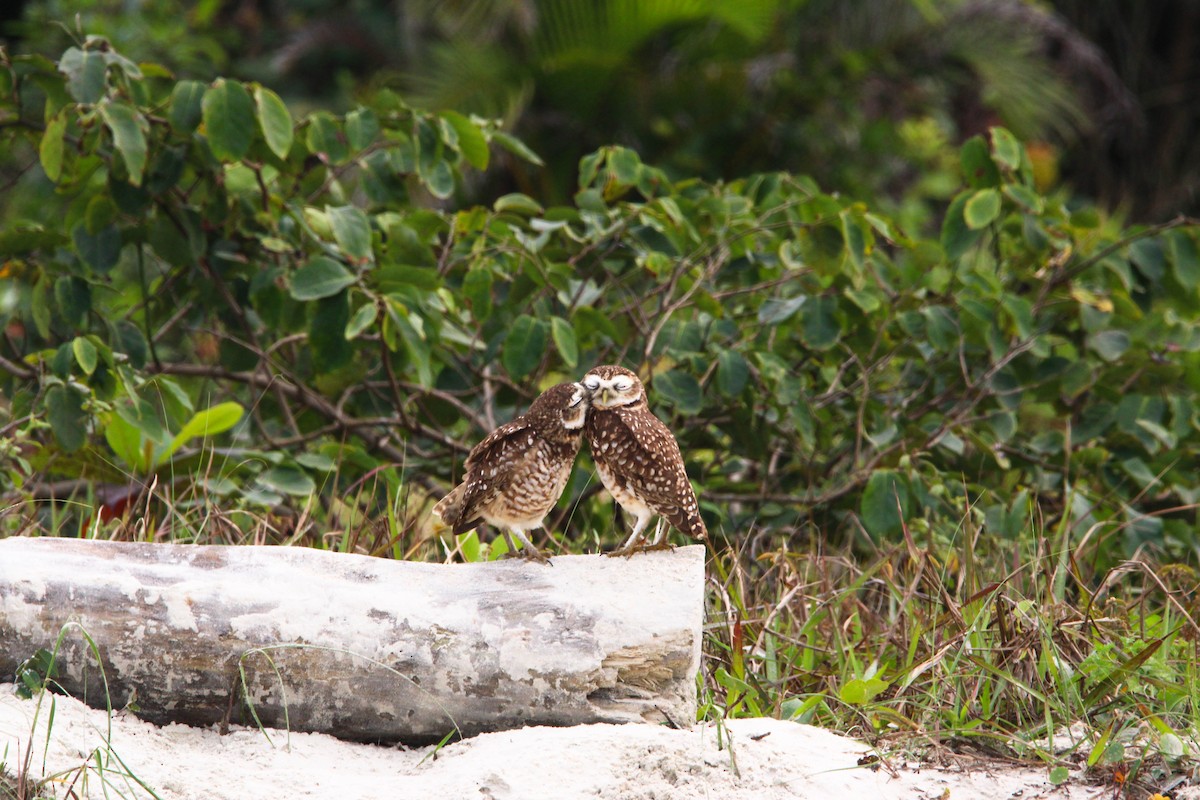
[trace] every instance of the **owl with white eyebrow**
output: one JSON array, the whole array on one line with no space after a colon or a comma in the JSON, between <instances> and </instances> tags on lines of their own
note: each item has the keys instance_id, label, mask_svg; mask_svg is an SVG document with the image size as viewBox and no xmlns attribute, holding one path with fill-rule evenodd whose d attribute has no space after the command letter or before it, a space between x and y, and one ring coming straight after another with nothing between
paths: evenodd
<instances>
[{"instance_id":1,"label":"owl with white eyebrow","mask_svg":"<svg viewBox=\"0 0 1200 800\"><path fill-rule=\"evenodd\" d=\"M509 532L520 540L525 558L548 563L548 558L530 541L525 532L542 526L543 519L560 497L568 480L582 440L582 430L589 406L589 393L580 383L555 385L536 398L528 411L496 429L471 451L464 465L466 471L462 482L436 504L432 512L458 535L485 523L498 527L509 545L510 552L516 554Z\"/></svg>"},{"instance_id":2,"label":"owl with white eyebrow","mask_svg":"<svg viewBox=\"0 0 1200 800\"><path fill-rule=\"evenodd\" d=\"M665 540L669 524L697 539L707 541L707 530L699 511L697 499L686 473L680 449L670 430L649 410L647 396L642 383L634 372L619 366L605 365L591 369L580 382L590 395L591 408L584 425L584 435L603 485L623 509L636 517L632 531L622 546L608 555L631 555L636 552L669 548ZM655 515L659 518L653 539L647 544L644 530Z\"/></svg>"}]
</instances>

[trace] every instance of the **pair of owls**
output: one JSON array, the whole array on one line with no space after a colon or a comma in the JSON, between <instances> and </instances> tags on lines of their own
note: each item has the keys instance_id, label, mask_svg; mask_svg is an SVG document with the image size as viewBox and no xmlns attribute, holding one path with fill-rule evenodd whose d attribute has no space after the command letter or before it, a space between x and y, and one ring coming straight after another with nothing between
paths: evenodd
<instances>
[{"instance_id":1,"label":"pair of owls","mask_svg":"<svg viewBox=\"0 0 1200 800\"><path fill-rule=\"evenodd\" d=\"M588 372L580 383L558 384L540 395L525 414L498 428L471 451L465 463L465 479L436 505L433 512L458 535L484 522L499 527L514 552L510 531L521 541L525 557L545 562L546 558L524 534L538 527L563 492L583 437L587 438L591 454L604 486L622 507L636 517L632 532L621 548L608 555L628 555L647 548L643 531L655 514L660 517L650 548L662 548L668 523L697 538L708 538L677 442L665 425L650 412L645 389L635 373L618 366L599 366Z\"/></svg>"}]
</instances>

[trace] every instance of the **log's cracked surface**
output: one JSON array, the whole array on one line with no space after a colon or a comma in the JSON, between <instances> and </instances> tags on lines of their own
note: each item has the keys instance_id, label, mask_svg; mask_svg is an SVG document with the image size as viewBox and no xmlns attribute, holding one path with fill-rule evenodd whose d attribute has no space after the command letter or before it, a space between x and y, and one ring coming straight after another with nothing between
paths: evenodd
<instances>
[{"instance_id":1,"label":"log's cracked surface","mask_svg":"<svg viewBox=\"0 0 1200 800\"><path fill-rule=\"evenodd\" d=\"M400 562L298 548L187 546L48 539L0 539L0 675L9 674L38 649L59 646L57 679L67 691L96 707L106 706L104 677L114 710L134 701L136 716L158 723L210 724L227 720L252 724L251 707L263 724L366 741L434 742L456 728L463 735L533 725L569 725L598 722L665 722L687 726L695 717L695 674L699 667L704 585L704 547L693 546L617 560L595 556L557 556L551 567L522 561L453 565ZM103 676L86 638L91 637L104 668Z\"/></svg>"}]
</instances>

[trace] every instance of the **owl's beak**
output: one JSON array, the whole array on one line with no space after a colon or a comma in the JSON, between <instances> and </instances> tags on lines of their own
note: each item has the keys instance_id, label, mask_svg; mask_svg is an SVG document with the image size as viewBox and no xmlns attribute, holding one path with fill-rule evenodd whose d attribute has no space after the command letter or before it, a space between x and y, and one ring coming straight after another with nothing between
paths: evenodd
<instances>
[{"instance_id":1,"label":"owl's beak","mask_svg":"<svg viewBox=\"0 0 1200 800\"><path fill-rule=\"evenodd\" d=\"M600 406L607 406L610 394L610 389L607 387L605 387L600 390Z\"/></svg>"}]
</instances>

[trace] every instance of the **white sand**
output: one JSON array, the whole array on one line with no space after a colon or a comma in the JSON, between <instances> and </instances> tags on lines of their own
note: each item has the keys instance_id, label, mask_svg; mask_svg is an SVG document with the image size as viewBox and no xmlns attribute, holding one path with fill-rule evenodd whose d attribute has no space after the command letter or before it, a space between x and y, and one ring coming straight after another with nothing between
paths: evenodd
<instances>
[{"instance_id":1,"label":"white sand","mask_svg":"<svg viewBox=\"0 0 1200 800\"><path fill-rule=\"evenodd\" d=\"M392 800L458 798L546 800L583 797L622 800L831 798L992 800L1078 797L1080 790L1055 789L1046 780L1046 769L1017 768L985 762L953 770L899 766L896 773L857 765L871 749L866 744L813 727L770 719L734 720L728 724L739 774L735 774L729 749L720 749L713 725L682 731L647 725L591 725L568 728L531 728L488 734L446 746L433 758L433 747L410 750L348 743L323 735L270 732L274 746L257 730L237 729L223 737L213 730L174 725L161 729L125 714L111 720L111 742L107 742L108 716L67 697L54 697L54 718L48 746L46 733L50 696L44 702L34 730L35 703L14 696L11 685L0 685L0 761L10 775L19 771L20 757L32 746L32 776L63 775L50 791L62 797L71 785L77 797L152 797L126 775L124 767L165 800L344 798Z\"/></svg>"}]
</instances>

